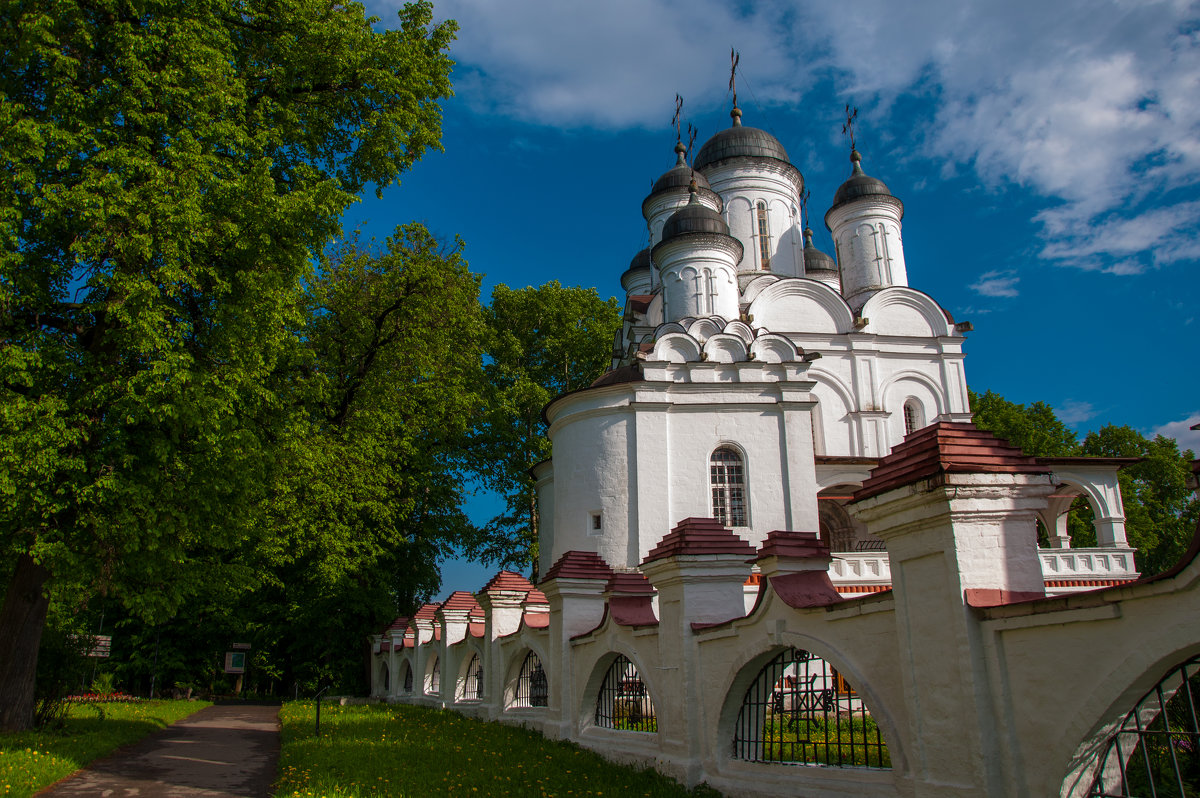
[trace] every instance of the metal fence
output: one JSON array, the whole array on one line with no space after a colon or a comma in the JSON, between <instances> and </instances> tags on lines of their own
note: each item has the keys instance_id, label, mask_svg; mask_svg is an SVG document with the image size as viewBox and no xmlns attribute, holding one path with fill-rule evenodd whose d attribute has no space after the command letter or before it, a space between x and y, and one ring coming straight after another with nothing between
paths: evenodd
<instances>
[{"instance_id":1,"label":"metal fence","mask_svg":"<svg viewBox=\"0 0 1200 798\"><path fill-rule=\"evenodd\" d=\"M466 669L461 700L468 701L479 701L482 695L483 673L482 663L478 654L473 654L471 659Z\"/></svg>"},{"instance_id":2,"label":"metal fence","mask_svg":"<svg viewBox=\"0 0 1200 798\"><path fill-rule=\"evenodd\" d=\"M623 655L618 655L607 671L598 695L594 721L596 726L606 728L639 732L657 732L657 721L654 707L645 685L633 663Z\"/></svg>"},{"instance_id":3,"label":"metal fence","mask_svg":"<svg viewBox=\"0 0 1200 798\"><path fill-rule=\"evenodd\" d=\"M734 758L761 762L810 764L846 767L891 768L890 756L877 725L861 699L849 684L824 660L804 650L789 647L781 651L764 666L745 694L736 723L733 750Z\"/></svg>"},{"instance_id":4,"label":"metal fence","mask_svg":"<svg viewBox=\"0 0 1200 798\"><path fill-rule=\"evenodd\" d=\"M512 706L517 707L548 707L548 681L540 659L532 650L527 655L524 660L518 677L514 699Z\"/></svg>"},{"instance_id":5,"label":"metal fence","mask_svg":"<svg viewBox=\"0 0 1200 798\"><path fill-rule=\"evenodd\" d=\"M1197 698L1200 694L1200 656L1196 656L1174 668L1139 700L1107 742L1097 762L1096 774L1089 795L1104 798L1127 798L1145 796L1153 798L1182 798L1200 795L1200 727L1197 710Z\"/></svg>"}]
</instances>

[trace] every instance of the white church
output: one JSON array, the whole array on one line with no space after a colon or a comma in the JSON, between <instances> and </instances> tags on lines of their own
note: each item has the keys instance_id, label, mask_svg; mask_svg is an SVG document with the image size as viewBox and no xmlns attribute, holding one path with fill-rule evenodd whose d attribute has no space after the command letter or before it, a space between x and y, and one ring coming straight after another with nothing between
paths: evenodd
<instances>
[{"instance_id":1,"label":"white church","mask_svg":"<svg viewBox=\"0 0 1200 798\"><path fill-rule=\"evenodd\" d=\"M560 396L544 409L554 456L533 468L540 519L540 582L503 570L484 586L423 607L370 638L373 698L444 709L539 730L623 762L652 766L690 786L705 782L729 796L1090 796L1139 794L1148 777L1162 795L1200 792L1200 676L1200 538L1175 569L1141 579L1125 536L1116 458L1034 458L970 424L961 323L909 280L902 235L903 204L852 147L850 172L825 213L837 257L818 251L805 224L805 180L772 134L744 125L735 101L731 126L709 138L689 164L684 146L641 204L651 241L621 277L627 296L610 370L588 388ZM1080 495L1094 510L1097 547L1072 547L1065 514ZM1163 704L1179 699L1185 724L1162 733Z\"/></svg>"},{"instance_id":2,"label":"white church","mask_svg":"<svg viewBox=\"0 0 1200 798\"><path fill-rule=\"evenodd\" d=\"M843 509L874 467L905 435L937 421L969 422L963 344L969 323L959 323L929 295L909 286L902 236L903 204L880 179L865 174L860 153L851 151L851 175L834 193L824 220L835 241L837 260L816 249L801 217L804 179L774 135L742 124L742 111L734 107L731 126L706 141L689 166L680 143L676 164L659 178L641 206L652 239L621 277L626 293L624 323L614 347L613 368L589 389L559 398L546 407L554 458L534 468L541 522L541 574L569 550L597 551L612 567L636 567L665 532L686 517L714 517L756 547L775 529L818 531L835 553L832 578L845 595L875 592L891 584L884 547ZM1060 488L1040 517L1053 546L1042 555L1051 592L1092 588L1135 579L1133 552L1126 544L1115 463L1065 458L1054 463ZM1100 550L1071 551L1065 514L1078 494L1086 495L1095 514Z\"/></svg>"}]
</instances>

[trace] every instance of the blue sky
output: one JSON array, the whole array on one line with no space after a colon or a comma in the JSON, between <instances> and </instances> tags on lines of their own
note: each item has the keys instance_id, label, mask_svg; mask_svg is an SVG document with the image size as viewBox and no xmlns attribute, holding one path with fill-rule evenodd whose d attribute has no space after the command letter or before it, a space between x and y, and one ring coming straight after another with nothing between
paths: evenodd
<instances>
[{"instance_id":1,"label":"blue sky","mask_svg":"<svg viewBox=\"0 0 1200 798\"><path fill-rule=\"evenodd\" d=\"M1200 304L1200 4L1184 2L1073 0L981 3L959 0L815 2L465 0L442 0L434 13L459 21L454 98L444 105L444 153L429 154L379 201L371 193L348 214L347 225L381 237L403 221L422 220L438 235L463 237L470 266L484 275L485 298L499 282L515 287L558 280L621 296L618 277L648 238L639 207L653 180L672 166L674 94L684 96L684 118L699 130L697 145L729 124L728 65L731 46L741 53L737 91L746 124L774 133L806 178L817 246L833 250L821 219L850 165L841 126L846 103L859 108L857 139L867 173L882 179L905 204L904 239L910 286L928 292L956 317L976 325L966 344L968 384L1022 403L1045 400L1081 435L1111 422L1171 435L1200 452L1200 378L1197 354ZM448 562L444 590L480 588L489 569ZM387 25L397 6L375 2L367 5ZM470 507L481 522L492 508L481 496Z\"/></svg>"}]
</instances>

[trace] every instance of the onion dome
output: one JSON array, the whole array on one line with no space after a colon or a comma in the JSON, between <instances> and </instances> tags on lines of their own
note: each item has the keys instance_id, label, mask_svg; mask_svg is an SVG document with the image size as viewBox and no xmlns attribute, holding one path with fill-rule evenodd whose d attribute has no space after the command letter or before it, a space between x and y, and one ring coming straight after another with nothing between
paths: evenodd
<instances>
[{"instance_id":1,"label":"onion dome","mask_svg":"<svg viewBox=\"0 0 1200 798\"><path fill-rule=\"evenodd\" d=\"M655 198L667 193L680 193L689 191L691 183L695 180L699 192L712 202L719 208L723 207L723 203L719 195L713 191L706 177L687 164L686 159L687 148L681 143L677 143L674 150L677 155L676 164L655 182L650 193L643 202L643 216L647 215L649 205Z\"/></svg>"},{"instance_id":2,"label":"onion dome","mask_svg":"<svg viewBox=\"0 0 1200 798\"><path fill-rule=\"evenodd\" d=\"M698 170L703 170L721 162L736 158L768 158L791 165L785 150L778 140L768 132L756 128L746 127L741 124L742 111L736 107L731 111L732 127L714 134L701 148L694 161L694 167Z\"/></svg>"},{"instance_id":3,"label":"onion dome","mask_svg":"<svg viewBox=\"0 0 1200 798\"><path fill-rule=\"evenodd\" d=\"M651 266L650 249L646 248L637 253L631 261L628 269L621 275L620 279L622 286L628 292L643 285L648 289L651 279Z\"/></svg>"},{"instance_id":4,"label":"onion dome","mask_svg":"<svg viewBox=\"0 0 1200 798\"><path fill-rule=\"evenodd\" d=\"M902 213L903 206L899 199L895 198L884 183L879 179L866 175L861 166L862 155L856 150L852 150L850 158L853 165L852 174L837 190L830 211L834 209L864 197L887 197L891 201L899 205Z\"/></svg>"},{"instance_id":5,"label":"onion dome","mask_svg":"<svg viewBox=\"0 0 1200 798\"><path fill-rule=\"evenodd\" d=\"M684 234L697 233L729 236L729 229L721 214L699 201L696 183L692 183L689 203L673 214L664 225L661 238L663 242Z\"/></svg>"},{"instance_id":6,"label":"onion dome","mask_svg":"<svg viewBox=\"0 0 1200 798\"><path fill-rule=\"evenodd\" d=\"M813 245L813 229L806 227L803 232L805 245L803 250L805 270L806 274L813 272L837 272L838 268L834 259Z\"/></svg>"}]
</instances>

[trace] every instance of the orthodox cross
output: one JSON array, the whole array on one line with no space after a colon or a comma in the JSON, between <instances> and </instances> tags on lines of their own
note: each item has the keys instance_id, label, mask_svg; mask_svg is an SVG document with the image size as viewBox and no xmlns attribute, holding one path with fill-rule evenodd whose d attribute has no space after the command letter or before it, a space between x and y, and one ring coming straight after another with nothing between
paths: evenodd
<instances>
[{"instance_id":1,"label":"orthodox cross","mask_svg":"<svg viewBox=\"0 0 1200 798\"><path fill-rule=\"evenodd\" d=\"M846 121L843 125L842 132L845 135L849 135L852 151L856 149L855 138L853 124L856 119L858 110L855 106L852 112L848 103L845 107Z\"/></svg>"},{"instance_id":2,"label":"orthodox cross","mask_svg":"<svg viewBox=\"0 0 1200 798\"><path fill-rule=\"evenodd\" d=\"M690 122L688 125L688 142L686 152L686 157L688 162L691 163L691 153L697 135L697 131Z\"/></svg>"},{"instance_id":3,"label":"orthodox cross","mask_svg":"<svg viewBox=\"0 0 1200 798\"><path fill-rule=\"evenodd\" d=\"M732 93L733 97L733 106L737 108L736 79L736 71L740 58L740 54L731 47L731 75L729 83L729 89Z\"/></svg>"},{"instance_id":4,"label":"orthodox cross","mask_svg":"<svg viewBox=\"0 0 1200 798\"><path fill-rule=\"evenodd\" d=\"M671 124L675 127L677 135L677 143L681 143L681 112L683 100L680 95L676 94L675 97L675 110L671 122Z\"/></svg>"},{"instance_id":5,"label":"orthodox cross","mask_svg":"<svg viewBox=\"0 0 1200 798\"><path fill-rule=\"evenodd\" d=\"M802 221L802 229L806 229L809 227L808 218L807 203L812 193L806 188L800 194Z\"/></svg>"}]
</instances>

